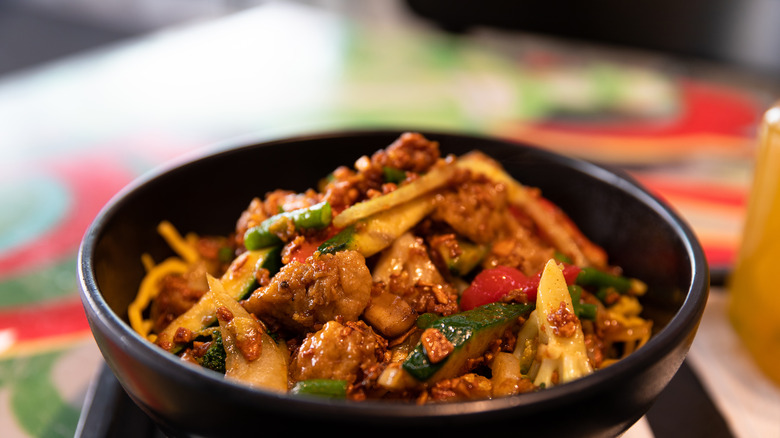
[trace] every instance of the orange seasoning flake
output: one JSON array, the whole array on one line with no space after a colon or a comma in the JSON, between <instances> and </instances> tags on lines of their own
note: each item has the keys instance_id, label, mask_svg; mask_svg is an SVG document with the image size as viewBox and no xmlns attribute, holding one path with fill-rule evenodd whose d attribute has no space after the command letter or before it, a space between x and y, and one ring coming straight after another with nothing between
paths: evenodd
<instances>
[{"instance_id":1,"label":"orange seasoning flake","mask_svg":"<svg viewBox=\"0 0 780 438\"><path fill-rule=\"evenodd\" d=\"M228 329L235 332L236 346L247 361L253 361L260 357L262 350L262 340L261 342L262 329L256 320L248 318L234 318L228 325Z\"/></svg>"},{"instance_id":2,"label":"orange seasoning flake","mask_svg":"<svg viewBox=\"0 0 780 438\"><path fill-rule=\"evenodd\" d=\"M230 322L234 317L233 313L227 308L223 306L221 306L217 308L216 313L217 318L221 321L228 322Z\"/></svg>"},{"instance_id":3,"label":"orange seasoning flake","mask_svg":"<svg viewBox=\"0 0 780 438\"><path fill-rule=\"evenodd\" d=\"M454 346L445 336L442 332L435 328L428 328L423 333L421 339L422 345L430 362L435 364L445 359L448 355L454 351Z\"/></svg>"},{"instance_id":4,"label":"orange seasoning flake","mask_svg":"<svg viewBox=\"0 0 780 438\"><path fill-rule=\"evenodd\" d=\"M176 331L173 338L174 342L179 343L187 344L191 341L193 336L192 331L184 327L179 327Z\"/></svg>"},{"instance_id":5,"label":"orange seasoning flake","mask_svg":"<svg viewBox=\"0 0 780 438\"><path fill-rule=\"evenodd\" d=\"M562 301L558 309L554 313L549 314L547 318L556 335L563 337L570 337L574 335L578 326L579 321L575 314L568 309L565 302Z\"/></svg>"}]
</instances>

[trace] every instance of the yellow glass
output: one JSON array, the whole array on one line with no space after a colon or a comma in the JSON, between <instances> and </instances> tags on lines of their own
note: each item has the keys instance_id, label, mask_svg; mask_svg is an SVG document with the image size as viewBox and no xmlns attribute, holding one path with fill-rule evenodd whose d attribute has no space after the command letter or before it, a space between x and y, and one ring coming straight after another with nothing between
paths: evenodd
<instances>
[{"instance_id":1,"label":"yellow glass","mask_svg":"<svg viewBox=\"0 0 780 438\"><path fill-rule=\"evenodd\" d=\"M756 157L753 181L740 251L729 283L729 314L733 327L761 370L774 382L780 386L780 102L766 112L759 131L759 145Z\"/></svg>"}]
</instances>

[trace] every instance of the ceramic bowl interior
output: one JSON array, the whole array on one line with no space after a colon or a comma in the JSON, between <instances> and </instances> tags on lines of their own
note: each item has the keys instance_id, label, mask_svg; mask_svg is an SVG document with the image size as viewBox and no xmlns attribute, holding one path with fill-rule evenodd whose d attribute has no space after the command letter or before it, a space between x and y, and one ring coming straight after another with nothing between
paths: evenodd
<instances>
[{"instance_id":1,"label":"ceramic bowl interior","mask_svg":"<svg viewBox=\"0 0 780 438\"><path fill-rule=\"evenodd\" d=\"M215 373L184 364L134 333L126 322L128 304L132 301L144 272L140 259L144 252L159 260L173 254L154 229L161 220L170 220L180 231L227 235L252 197L280 188L301 191L316 185L318 180L340 165L352 165L357 158L389 145L401 132L358 131L291 138L255 144L247 142L162 168L128 186L103 209L84 237L79 255L83 302L94 336L107 363L131 398L171 436L227 436L257 427L257 422L292 422L299 431L318 431L327 426L350 432L367 427L401 431L408 430L464 431L504 426L541 436L613 436L621 433L643 415L680 366L692 342L708 293L708 268L698 241L680 216L625 174L529 146L490 138L447 133L422 133L428 138L439 141L443 153L461 154L477 148L492 156L522 183L540 188L545 197L562 207L588 236L607 250L611 263L624 267L626 274L645 280L650 290L642 299L646 317L654 320L655 336L644 346L624 360L578 381L530 394L491 400L421 406L388 402L357 403L272 394L228 382Z\"/></svg>"}]
</instances>

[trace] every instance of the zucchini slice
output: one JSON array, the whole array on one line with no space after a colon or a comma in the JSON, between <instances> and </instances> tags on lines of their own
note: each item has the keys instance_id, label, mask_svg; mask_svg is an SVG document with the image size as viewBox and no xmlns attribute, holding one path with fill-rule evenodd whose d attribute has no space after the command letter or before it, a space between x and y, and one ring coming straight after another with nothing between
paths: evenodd
<instances>
[{"instance_id":1,"label":"zucchini slice","mask_svg":"<svg viewBox=\"0 0 780 438\"><path fill-rule=\"evenodd\" d=\"M261 268L268 269L272 275L279 269L281 249L280 247L272 247L259 250L245 252L235 259L220 280L227 294L236 300L242 299L254 290L257 286L255 272ZM158 336L156 343L171 352L176 354L184 345L173 341L176 333L181 327L195 334L216 323L216 304L214 300L213 293L209 290L192 307L172 321Z\"/></svg>"},{"instance_id":2,"label":"zucchini slice","mask_svg":"<svg viewBox=\"0 0 780 438\"><path fill-rule=\"evenodd\" d=\"M442 360L433 364L423 346L420 342L403 363L403 369L418 381L425 383L431 383L459 375L468 359L475 358L483 354L491 342L503 334L505 330L516 325L520 317L527 317L534 308L534 304L500 303L491 303L476 308L472 310L436 319L429 324L427 328L437 329L454 347L453 351Z\"/></svg>"}]
</instances>

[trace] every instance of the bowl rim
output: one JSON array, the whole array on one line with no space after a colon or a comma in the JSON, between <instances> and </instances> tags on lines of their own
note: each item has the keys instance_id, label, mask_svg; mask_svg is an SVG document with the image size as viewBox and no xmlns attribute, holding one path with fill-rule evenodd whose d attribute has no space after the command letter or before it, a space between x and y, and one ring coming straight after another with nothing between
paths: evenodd
<instances>
[{"instance_id":1,"label":"bowl rim","mask_svg":"<svg viewBox=\"0 0 780 438\"><path fill-rule=\"evenodd\" d=\"M92 324L98 324L126 349L139 352L136 358L163 372L173 370L187 378L205 379L203 383L235 392L237 397L248 400L272 400L280 409L288 405L304 413L326 417L333 415L352 415L354 420L367 420L387 417L413 419L457 416L461 419L476 415L489 416L517 408L542 409L560 397L581 398L597 392L607 382L625 380L635 373L651 366L651 358L663 356L696 330L709 294L709 269L702 247L689 225L671 206L649 191L629 175L590 161L562 154L532 144L494 136L470 133L425 129L350 129L310 133L273 138L251 135L235 137L166 162L137 177L114 195L102 208L88 227L79 246L77 257L80 292L85 310ZM276 393L250 387L225 379L218 374L181 361L172 355L156 347L137 333L108 306L98 287L93 262L97 243L103 231L121 207L126 197L171 171L220 156L277 145L351 137L365 138L397 136L406 131L420 132L428 138L457 137L478 142L500 143L524 149L532 149L534 154L584 173L611 185L637 199L660 216L679 238L689 258L691 277L684 301L665 326L641 348L608 368L568 383L536 392L485 400L419 405L378 400L355 402Z\"/></svg>"}]
</instances>

